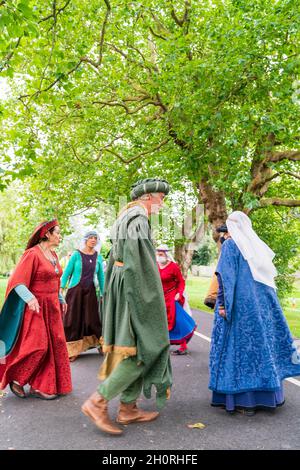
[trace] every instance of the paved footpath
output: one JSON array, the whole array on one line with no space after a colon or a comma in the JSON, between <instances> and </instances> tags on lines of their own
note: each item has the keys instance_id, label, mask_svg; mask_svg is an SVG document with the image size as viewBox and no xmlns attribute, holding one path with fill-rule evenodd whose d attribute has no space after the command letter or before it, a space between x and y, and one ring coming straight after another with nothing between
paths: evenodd
<instances>
[{"instance_id":1,"label":"paved footpath","mask_svg":"<svg viewBox=\"0 0 300 470\"><path fill-rule=\"evenodd\" d=\"M195 335L190 343L190 356L172 356L174 383L172 390L172 397L156 421L146 424L132 424L125 427L124 436L114 437L102 434L80 411L81 404L96 388L98 382L96 378L101 359L97 353L90 351L81 356L72 366L73 381L74 389L72 394L54 401L47 402L35 398L19 399L9 392L0 399L0 449L87 449L102 450L123 449L169 450L234 449L300 449L300 380L285 381L286 404L275 411L260 411L253 417L246 417L240 414L229 415L223 410L210 407L210 392L207 387L208 381L208 360L212 322L213 316L204 312L194 311L194 317L198 324L198 331L201 336ZM146 409L154 409L154 401L142 399L140 404ZM187 424L201 422L207 426L203 429L188 429ZM110 405L111 415L115 416L117 412L118 400L113 400Z\"/></svg>"}]
</instances>

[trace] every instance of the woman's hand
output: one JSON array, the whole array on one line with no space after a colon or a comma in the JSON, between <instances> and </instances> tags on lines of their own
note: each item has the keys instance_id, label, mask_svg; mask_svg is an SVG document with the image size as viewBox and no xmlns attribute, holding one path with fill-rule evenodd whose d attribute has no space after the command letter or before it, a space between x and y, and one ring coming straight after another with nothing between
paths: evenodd
<instances>
[{"instance_id":1,"label":"woman's hand","mask_svg":"<svg viewBox=\"0 0 300 470\"><path fill-rule=\"evenodd\" d=\"M67 303L63 303L61 304L63 316L64 315L67 313L68 305Z\"/></svg>"},{"instance_id":2,"label":"woman's hand","mask_svg":"<svg viewBox=\"0 0 300 470\"><path fill-rule=\"evenodd\" d=\"M183 308L184 302L185 304L185 299L183 295L179 293L177 293L175 297L175 301L178 301Z\"/></svg>"},{"instance_id":3,"label":"woman's hand","mask_svg":"<svg viewBox=\"0 0 300 470\"><path fill-rule=\"evenodd\" d=\"M226 318L226 312L224 307L219 307L219 315L224 318Z\"/></svg>"},{"instance_id":4,"label":"woman's hand","mask_svg":"<svg viewBox=\"0 0 300 470\"><path fill-rule=\"evenodd\" d=\"M34 297L33 299L28 302L28 305L29 309L38 313L40 309L39 304L36 298Z\"/></svg>"}]
</instances>

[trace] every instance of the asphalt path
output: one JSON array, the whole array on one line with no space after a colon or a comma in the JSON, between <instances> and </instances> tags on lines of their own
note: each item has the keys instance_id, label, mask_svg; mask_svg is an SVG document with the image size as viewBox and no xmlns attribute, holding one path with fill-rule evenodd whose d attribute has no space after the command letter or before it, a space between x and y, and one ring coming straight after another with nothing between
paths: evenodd
<instances>
[{"instance_id":1,"label":"asphalt path","mask_svg":"<svg viewBox=\"0 0 300 470\"><path fill-rule=\"evenodd\" d=\"M198 334L194 336L189 345L190 354L186 356L172 356L174 382L171 398L156 421L149 423L124 426L124 434L117 437L106 435L99 431L80 410L82 403L96 388L98 383L97 374L102 358L92 350L80 356L78 360L71 365L74 389L71 395L52 401L45 401L35 398L18 399L9 390L0 400L0 449L25 449L134 450L191 450L214 449L300 449L300 380L284 381L286 402L284 406L274 411L260 411L253 417L247 417L238 413L231 415L220 409L210 406L211 393L208 389L208 360L213 316L204 312L194 311L194 317L198 324ZM147 400L142 398L138 405L149 410L155 408L154 400ZM118 400L114 399L110 404L110 413L113 418L117 415ZM206 426L202 429L190 429L186 425L201 422Z\"/></svg>"}]
</instances>

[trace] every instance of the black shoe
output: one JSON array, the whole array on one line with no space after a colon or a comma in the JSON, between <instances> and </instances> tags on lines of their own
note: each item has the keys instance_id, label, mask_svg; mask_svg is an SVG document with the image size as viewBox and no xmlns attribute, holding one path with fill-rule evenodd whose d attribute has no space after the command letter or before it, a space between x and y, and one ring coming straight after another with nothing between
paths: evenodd
<instances>
[{"instance_id":1,"label":"black shoe","mask_svg":"<svg viewBox=\"0 0 300 470\"><path fill-rule=\"evenodd\" d=\"M185 350L186 351L176 350L174 351L172 351L171 354L174 355L186 355L189 353Z\"/></svg>"}]
</instances>

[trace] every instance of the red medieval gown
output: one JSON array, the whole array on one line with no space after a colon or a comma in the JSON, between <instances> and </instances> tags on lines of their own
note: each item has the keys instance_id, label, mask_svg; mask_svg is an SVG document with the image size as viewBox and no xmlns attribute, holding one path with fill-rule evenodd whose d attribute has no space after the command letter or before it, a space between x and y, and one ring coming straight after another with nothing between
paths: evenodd
<instances>
[{"instance_id":1,"label":"red medieval gown","mask_svg":"<svg viewBox=\"0 0 300 470\"><path fill-rule=\"evenodd\" d=\"M183 306L184 302L184 298L183 294L185 287L185 281L183 277L179 267L176 263L171 261L167 266L162 268L158 264L159 272L161 277L167 311L168 327L169 332L174 328L176 320L175 297L178 292L180 295L178 302Z\"/></svg>"},{"instance_id":2,"label":"red medieval gown","mask_svg":"<svg viewBox=\"0 0 300 470\"><path fill-rule=\"evenodd\" d=\"M45 257L37 245L25 251L14 272L9 280L6 295L6 299L17 285L24 284L37 299L40 307L39 313L29 310L27 304L24 311L22 323L17 341L11 352L5 359L5 364L0 365L0 389L4 389L11 381L16 381L22 386L29 384L35 390L48 394L66 394L72 391L71 374L60 306L58 297L62 272L56 254L52 252L57 260L58 273L54 268L50 261Z\"/></svg>"}]
</instances>

